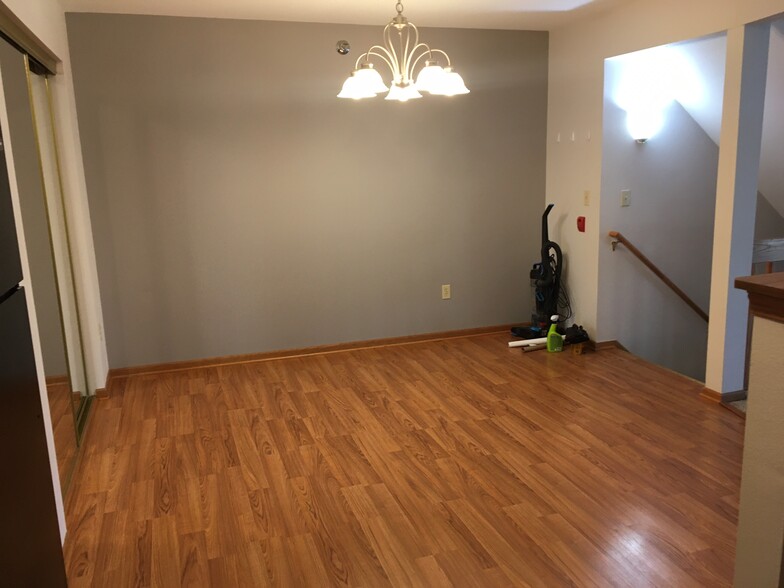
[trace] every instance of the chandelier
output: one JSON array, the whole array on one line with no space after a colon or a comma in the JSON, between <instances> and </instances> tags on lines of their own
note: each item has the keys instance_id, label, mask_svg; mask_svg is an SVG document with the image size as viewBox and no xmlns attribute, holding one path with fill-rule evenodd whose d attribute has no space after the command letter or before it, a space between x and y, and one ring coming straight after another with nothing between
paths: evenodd
<instances>
[{"instance_id":1,"label":"chandelier","mask_svg":"<svg viewBox=\"0 0 784 588\"><path fill-rule=\"evenodd\" d=\"M397 14L385 27L383 33L384 46L374 45L357 59L354 70L344 83L337 97L356 99L370 98L387 91L385 99L403 102L422 97L422 92L437 95L450 96L469 93L461 76L452 69L449 57L444 51L431 48L428 44L419 42L419 33L417 27L402 15L403 5L399 0L395 6ZM388 66L392 75L390 87L386 86L381 76L370 59L377 59ZM445 61L445 66L441 66L436 56L441 56ZM421 66L415 81L415 71Z\"/></svg>"}]
</instances>

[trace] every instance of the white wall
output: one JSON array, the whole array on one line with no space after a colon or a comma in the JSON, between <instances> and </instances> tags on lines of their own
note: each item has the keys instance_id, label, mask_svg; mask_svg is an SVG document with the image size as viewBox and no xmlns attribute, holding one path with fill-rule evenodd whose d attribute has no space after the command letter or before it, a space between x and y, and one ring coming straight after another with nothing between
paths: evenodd
<instances>
[{"instance_id":1,"label":"white wall","mask_svg":"<svg viewBox=\"0 0 784 588\"><path fill-rule=\"evenodd\" d=\"M726 35L722 34L707 37L675 45L675 50L686 59L694 69L693 73L702 91L692 99L681 100L682 106L706 132L716 145L720 143L720 139L725 73L725 67L727 47Z\"/></svg>"},{"instance_id":2,"label":"white wall","mask_svg":"<svg viewBox=\"0 0 784 588\"><path fill-rule=\"evenodd\" d=\"M57 120L64 189L70 226L78 295L84 332L84 343L91 391L105 386L108 364L104 335L102 313L83 166L64 13L58 0L2 0L14 13L62 61L53 80L54 108Z\"/></svg>"},{"instance_id":3,"label":"white wall","mask_svg":"<svg viewBox=\"0 0 784 588\"><path fill-rule=\"evenodd\" d=\"M784 20L780 20L771 26L768 75L767 80L759 184L759 190L780 216L784 216L784 146Z\"/></svg>"},{"instance_id":4,"label":"white wall","mask_svg":"<svg viewBox=\"0 0 784 588\"><path fill-rule=\"evenodd\" d=\"M781 586L782 571L782 536L784 532L784 501L780 500L784 492L784 454L781 450L784 439L781 424L784 419L784 381L781 377L781 358L784 354L784 323L755 316L753 329L748 407L744 443L736 564L734 585L740 587L768 587Z\"/></svg>"},{"instance_id":5,"label":"white wall","mask_svg":"<svg viewBox=\"0 0 784 588\"><path fill-rule=\"evenodd\" d=\"M677 101L665 111L665 123L661 131L643 145L636 143L626 129L626 113L615 104L612 94L625 69L617 60L607 61L606 96L604 118L601 228L603 234L615 229L627 237L707 313L709 304L718 147ZM600 246L598 320L605 338L618 341L636 355L704 382L708 331L706 323L622 245L614 253L608 241ZM620 207L620 191L631 189L631 207Z\"/></svg>"},{"instance_id":6,"label":"white wall","mask_svg":"<svg viewBox=\"0 0 784 588\"><path fill-rule=\"evenodd\" d=\"M600 246L609 240L599 229L599 217L602 159L602 131L604 59L641 49L685 40L719 32L780 13L784 8L780 0L636 0L596 17L551 32L550 45L548 123L547 199L557 204L554 212L564 222L555 224L552 237L559 242L567 255L567 268L576 321L584 325L595 339L609 339L608 326L598 322L599 262ZM575 218L581 215L587 216L588 230L583 235L574 229ZM590 206L585 208L583 195L586 190L591 192Z\"/></svg>"},{"instance_id":7,"label":"white wall","mask_svg":"<svg viewBox=\"0 0 784 588\"><path fill-rule=\"evenodd\" d=\"M770 227L771 223L779 223L784 212L784 168L781 164L784 159L784 74L784 20L779 20L771 26L769 55L759 180L759 190L764 200L758 208L757 223ZM721 127L723 90L725 78L726 36L718 35L683 44L677 47L696 67L696 75L705 89L705 93L699 100L682 105L718 145ZM784 233L776 233L775 237L784 236ZM765 217L773 212L772 218ZM764 227L762 233L769 232Z\"/></svg>"}]
</instances>

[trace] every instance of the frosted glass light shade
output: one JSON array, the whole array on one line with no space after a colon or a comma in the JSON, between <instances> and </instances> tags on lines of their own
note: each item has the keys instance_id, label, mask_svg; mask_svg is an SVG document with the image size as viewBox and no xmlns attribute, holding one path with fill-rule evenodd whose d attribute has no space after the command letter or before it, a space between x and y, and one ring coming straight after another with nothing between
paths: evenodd
<instances>
[{"instance_id":1,"label":"frosted glass light shade","mask_svg":"<svg viewBox=\"0 0 784 588\"><path fill-rule=\"evenodd\" d=\"M431 94L450 96L462 94L466 94L470 92L466 86L462 78L458 73L453 71L451 67L444 68L444 74L439 86L436 90L431 90Z\"/></svg>"},{"instance_id":2,"label":"frosted glass light shade","mask_svg":"<svg viewBox=\"0 0 784 588\"><path fill-rule=\"evenodd\" d=\"M440 89L443 83L445 75L444 69L435 62L427 61L425 66L418 74L415 86L417 90L421 92L423 91L433 93Z\"/></svg>"},{"instance_id":3,"label":"frosted glass light shade","mask_svg":"<svg viewBox=\"0 0 784 588\"><path fill-rule=\"evenodd\" d=\"M359 69L354 72L353 76L359 80L363 89L376 94L389 91L389 89L384 83L381 76L371 63L367 63L362 65Z\"/></svg>"},{"instance_id":4,"label":"frosted glass light shade","mask_svg":"<svg viewBox=\"0 0 784 588\"><path fill-rule=\"evenodd\" d=\"M337 96L339 98L348 98L357 100L361 99L374 97L376 93L368 89L368 84L361 79L357 77L355 72L350 75L345 81L340 92Z\"/></svg>"},{"instance_id":5,"label":"frosted glass light shade","mask_svg":"<svg viewBox=\"0 0 784 588\"><path fill-rule=\"evenodd\" d=\"M402 102L405 102L409 100L421 98L422 96L417 90L414 84L409 83L405 85L393 84L391 87L389 92L385 98L385 100L394 100Z\"/></svg>"},{"instance_id":6,"label":"frosted glass light shade","mask_svg":"<svg viewBox=\"0 0 784 588\"><path fill-rule=\"evenodd\" d=\"M641 143L643 143L650 139L660 131L664 125L665 119L663 111L656 109L651 110L643 109L638 110L632 110L627 113L627 129L632 138Z\"/></svg>"}]
</instances>

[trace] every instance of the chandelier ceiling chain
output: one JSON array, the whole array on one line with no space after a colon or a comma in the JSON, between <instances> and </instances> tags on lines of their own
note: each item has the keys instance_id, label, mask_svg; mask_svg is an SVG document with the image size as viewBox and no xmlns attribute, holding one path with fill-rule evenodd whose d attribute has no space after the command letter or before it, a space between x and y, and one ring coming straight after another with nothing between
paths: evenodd
<instances>
[{"instance_id":1,"label":"chandelier ceiling chain","mask_svg":"<svg viewBox=\"0 0 784 588\"><path fill-rule=\"evenodd\" d=\"M354 70L344 83L338 97L357 99L370 98L387 91L385 99L404 102L422 97L421 91L436 95L452 96L469 92L461 76L452 69L450 58L445 51L433 48L419 40L419 32L416 26L403 15L403 3L398 0L395 6L397 14L385 27L382 36L384 45L374 45L356 59ZM387 87L371 59L378 59L389 68L392 75L391 87ZM433 54L443 57L447 65L443 68ZM423 57L425 61L415 80L415 72Z\"/></svg>"}]
</instances>

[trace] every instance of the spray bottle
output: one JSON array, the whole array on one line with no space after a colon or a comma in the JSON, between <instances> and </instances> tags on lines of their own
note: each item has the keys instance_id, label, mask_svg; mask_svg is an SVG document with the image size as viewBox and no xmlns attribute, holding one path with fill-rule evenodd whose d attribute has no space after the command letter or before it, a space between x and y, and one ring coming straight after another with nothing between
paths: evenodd
<instances>
[{"instance_id":1,"label":"spray bottle","mask_svg":"<svg viewBox=\"0 0 784 588\"><path fill-rule=\"evenodd\" d=\"M563 351L563 347L564 337L557 332L557 323L559 319L559 315L551 315L551 324L547 336L547 348L548 352L559 352Z\"/></svg>"}]
</instances>

